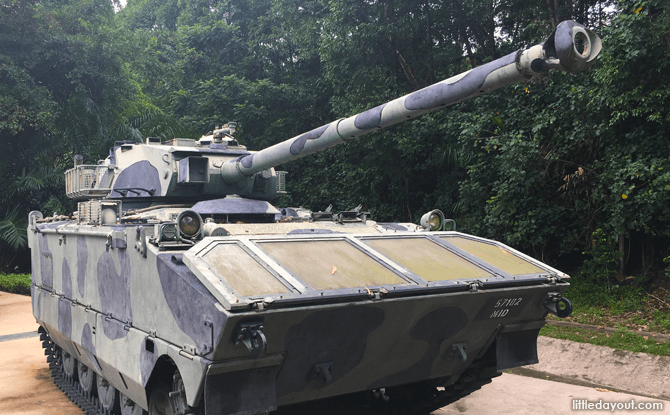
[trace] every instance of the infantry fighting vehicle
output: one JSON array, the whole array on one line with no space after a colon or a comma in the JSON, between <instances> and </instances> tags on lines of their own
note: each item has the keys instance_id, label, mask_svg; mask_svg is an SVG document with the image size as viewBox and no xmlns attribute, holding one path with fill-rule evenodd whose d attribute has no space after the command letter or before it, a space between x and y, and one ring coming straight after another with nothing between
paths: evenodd
<instances>
[{"instance_id":1,"label":"infantry fighting vehicle","mask_svg":"<svg viewBox=\"0 0 670 415\"><path fill-rule=\"evenodd\" d=\"M361 210L338 213L274 208L270 203L284 187L284 175L273 167L391 125L554 69L577 73L593 63L601 48L599 37L572 20L561 23L545 43L506 56L364 112L328 124L258 152L249 151L234 139L235 123L229 123L196 140L176 138L166 143L149 137L145 143L117 142L104 162L87 166L76 156L74 168L66 172L66 195L81 200L74 215L45 218L36 210L29 215L28 241L32 250L32 305L55 382L89 414L264 414L288 405L343 396L348 404L401 413L425 413L456 400L487 383L503 369L537 362L536 338L549 312L566 317L572 308L563 296L569 276L501 243L444 229L444 217L438 210L425 214L420 224L375 222Z\"/></svg>"}]
</instances>

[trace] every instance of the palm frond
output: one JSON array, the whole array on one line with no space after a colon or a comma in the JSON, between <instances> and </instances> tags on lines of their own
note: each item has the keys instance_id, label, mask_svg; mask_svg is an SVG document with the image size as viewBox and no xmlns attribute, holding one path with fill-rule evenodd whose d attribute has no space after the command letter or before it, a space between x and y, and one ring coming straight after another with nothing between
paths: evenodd
<instances>
[{"instance_id":1,"label":"palm frond","mask_svg":"<svg viewBox=\"0 0 670 415\"><path fill-rule=\"evenodd\" d=\"M0 221L0 242L15 250L26 246L27 242L27 223L26 219L23 219L19 212L18 208L14 208L12 211L7 213L4 220Z\"/></svg>"},{"instance_id":2,"label":"palm frond","mask_svg":"<svg viewBox=\"0 0 670 415\"><path fill-rule=\"evenodd\" d=\"M50 167L41 167L39 168L35 168L28 171L24 168L22 169L21 176L16 179L9 185L9 189L12 194L19 192L38 191L50 185L60 183L63 179L62 172Z\"/></svg>"},{"instance_id":3,"label":"palm frond","mask_svg":"<svg viewBox=\"0 0 670 415\"><path fill-rule=\"evenodd\" d=\"M158 108L152 107L141 112L135 116L124 119L117 127L115 137L117 139L128 139L136 141L141 141L148 136L160 137L165 140L175 137L175 134L183 131L184 129L182 125L172 117L168 115Z\"/></svg>"}]
</instances>

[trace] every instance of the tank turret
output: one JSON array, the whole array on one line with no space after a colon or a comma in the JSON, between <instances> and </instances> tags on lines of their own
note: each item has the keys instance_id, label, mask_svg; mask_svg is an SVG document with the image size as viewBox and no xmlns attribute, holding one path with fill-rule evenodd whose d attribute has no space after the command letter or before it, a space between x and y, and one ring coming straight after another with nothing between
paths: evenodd
<instances>
[{"instance_id":1,"label":"tank turret","mask_svg":"<svg viewBox=\"0 0 670 415\"><path fill-rule=\"evenodd\" d=\"M228 184L218 172L225 162L252 154L234 138L236 124L232 122L212 131L198 139L175 138L163 144L158 137L148 137L145 143L117 142L110 150L109 156L97 165L84 165L76 158L74 168L66 171L66 195L75 199L103 198L123 201L124 208L135 209L158 204L183 203L194 203L200 200L221 198L234 194L254 200L272 200L277 197L278 175L273 168L266 169L243 183L237 184ZM284 179L280 172L279 179Z\"/></svg>"},{"instance_id":2,"label":"tank turret","mask_svg":"<svg viewBox=\"0 0 670 415\"><path fill-rule=\"evenodd\" d=\"M67 173L67 195L74 198L102 197L123 201L125 208L140 208L157 204L176 203L188 203L234 195L250 199L272 201L284 187L284 173L273 170L276 166L349 141L357 137L480 95L510 84L526 80L551 69L577 73L589 67L595 60L601 49L600 38L574 21L567 21L560 24L544 44L518 51L468 71L350 117L340 119L257 152L248 150L235 140L236 123L231 122L203 136L198 140L176 138L164 144L157 138L147 138L146 143L117 142L111 150L108 158L98 166L78 165Z\"/></svg>"},{"instance_id":3,"label":"tank turret","mask_svg":"<svg viewBox=\"0 0 670 415\"><path fill-rule=\"evenodd\" d=\"M76 155L74 168L66 172L66 195L80 201L75 215L45 218L36 210L29 214L28 240L32 261L32 308L55 383L88 414L156 415L160 414L259 415L295 405L326 399L343 407L340 413L355 413L362 406L374 413L424 414L455 401L484 386L506 369L538 362L537 337L549 312L563 318L571 313L571 303L564 297L570 276L504 244L457 231L437 208L422 216L421 224L376 222L359 206L347 212L313 212L300 208L275 209L270 203L283 188L283 175L273 167L394 124L553 69L576 73L592 65L601 48L598 37L573 21L562 22L546 43L512 54L348 118L341 119L258 152L249 151L235 140L236 123L230 122L195 140L175 138L167 143L148 137L145 143L118 142L99 165L87 165ZM302 413L320 413L318 405Z\"/></svg>"}]
</instances>

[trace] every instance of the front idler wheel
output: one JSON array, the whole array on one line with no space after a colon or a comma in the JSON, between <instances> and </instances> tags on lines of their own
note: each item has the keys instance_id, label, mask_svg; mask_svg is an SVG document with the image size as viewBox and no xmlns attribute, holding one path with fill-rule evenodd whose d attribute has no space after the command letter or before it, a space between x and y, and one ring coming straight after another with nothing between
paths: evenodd
<instances>
[{"instance_id":1,"label":"front idler wheel","mask_svg":"<svg viewBox=\"0 0 670 415\"><path fill-rule=\"evenodd\" d=\"M169 395L172 385L165 380L159 379L151 390L149 401L149 408L148 415L177 415L171 399Z\"/></svg>"}]
</instances>

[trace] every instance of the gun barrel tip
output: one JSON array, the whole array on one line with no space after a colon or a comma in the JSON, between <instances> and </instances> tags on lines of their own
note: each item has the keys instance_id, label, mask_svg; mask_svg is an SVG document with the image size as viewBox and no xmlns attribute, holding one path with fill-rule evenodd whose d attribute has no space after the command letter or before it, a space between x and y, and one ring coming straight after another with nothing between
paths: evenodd
<instances>
[{"instance_id":1,"label":"gun barrel tip","mask_svg":"<svg viewBox=\"0 0 670 415\"><path fill-rule=\"evenodd\" d=\"M600 37L598 36L592 31L583 27L573 27L573 46L577 57L582 59L587 62L591 62L597 58L602 49L602 43Z\"/></svg>"}]
</instances>

